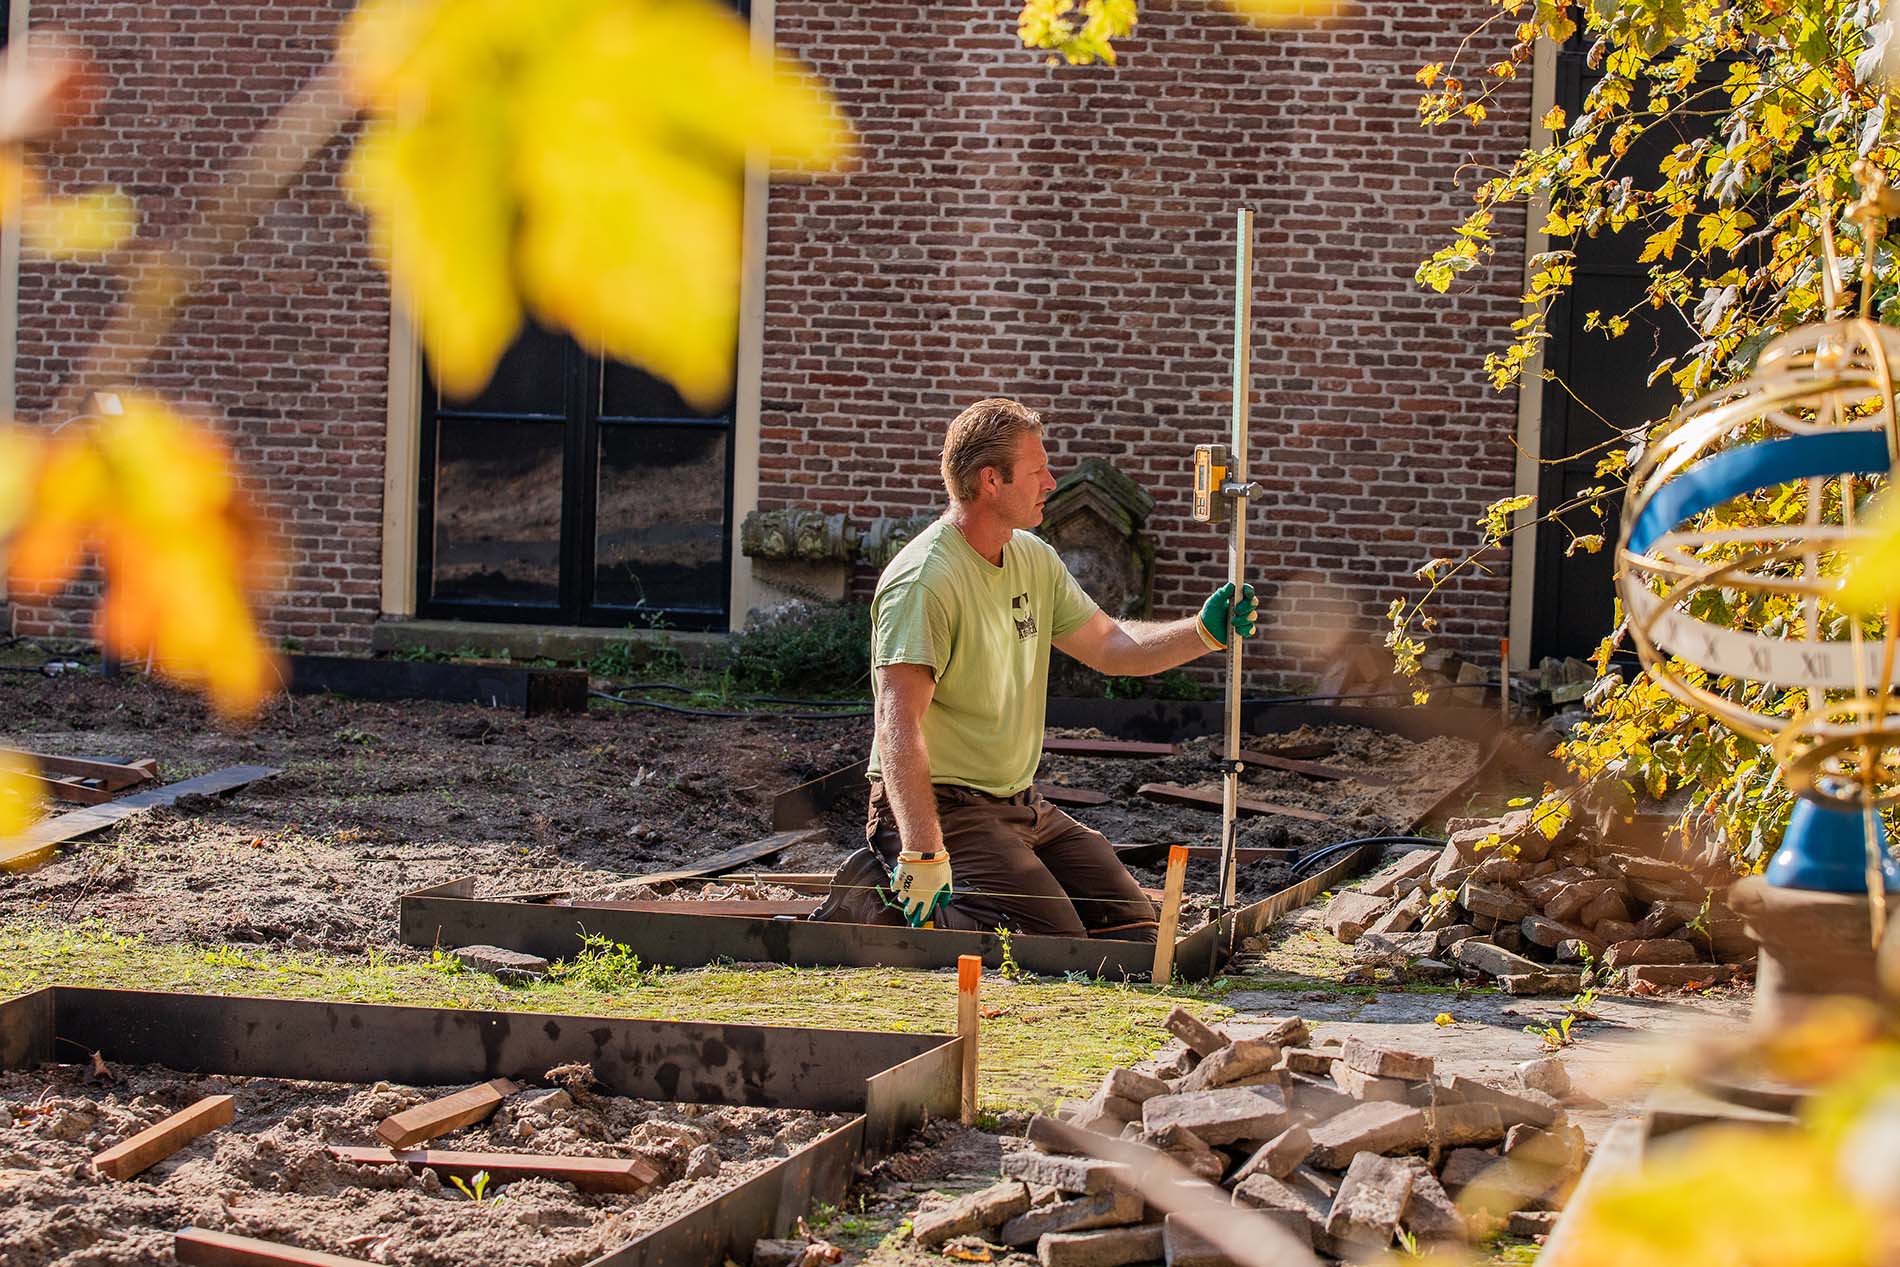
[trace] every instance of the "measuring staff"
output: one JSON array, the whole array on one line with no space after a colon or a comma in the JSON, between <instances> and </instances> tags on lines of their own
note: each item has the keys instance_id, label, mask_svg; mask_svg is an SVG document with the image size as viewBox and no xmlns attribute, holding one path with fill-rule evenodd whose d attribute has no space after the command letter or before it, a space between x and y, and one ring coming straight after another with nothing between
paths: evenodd
<instances>
[{"instance_id":1,"label":"measuring staff","mask_svg":"<svg viewBox=\"0 0 1900 1267\"><path fill-rule=\"evenodd\" d=\"M1107 676L1144 676L1164 672L1253 633L1257 611L1253 588L1230 581L1212 593L1196 616L1165 622L1117 620L1101 610L1072 577L1055 549L1032 532L1054 487L1038 414L1013 400L980 400L955 418L944 442L941 469L951 508L895 556L880 578L871 612L876 732L870 759L869 847L847 859L816 919L981 930L1153 940L1156 908L1115 854L1109 842L1036 794L1032 783L1041 757L1051 645Z\"/></svg>"}]
</instances>

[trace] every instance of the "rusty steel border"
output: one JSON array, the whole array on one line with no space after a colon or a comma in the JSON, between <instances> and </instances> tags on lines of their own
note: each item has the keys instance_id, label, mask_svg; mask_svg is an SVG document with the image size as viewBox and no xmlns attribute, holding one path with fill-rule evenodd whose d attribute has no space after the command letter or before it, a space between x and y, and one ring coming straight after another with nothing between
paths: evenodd
<instances>
[{"instance_id":1,"label":"rusty steel border","mask_svg":"<svg viewBox=\"0 0 1900 1267\"><path fill-rule=\"evenodd\" d=\"M1092 977L1146 979L1153 968L1153 942L1011 934L1007 939L990 932L882 926L776 918L582 908L474 897L476 878L470 876L404 894L399 902L399 940L416 948L495 945L552 959L578 954L584 934L601 935L626 946L643 961L678 968L700 967L720 962L766 962L804 967L954 968L961 955L980 955L987 967L1002 967L1006 951L1024 971L1053 976L1079 971Z\"/></svg>"},{"instance_id":2,"label":"rusty steel border","mask_svg":"<svg viewBox=\"0 0 1900 1267\"><path fill-rule=\"evenodd\" d=\"M1288 911L1308 903L1321 892L1373 864L1383 855L1384 846L1374 843L1356 848L1319 872L1260 901L1235 910L1218 921L1211 921L1176 943L1176 971L1188 979L1211 976L1224 965L1232 947L1263 932Z\"/></svg>"},{"instance_id":3,"label":"rusty steel border","mask_svg":"<svg viewBox=\"0 0 1900 1267\"><path fill-rule=\"evenodd\" d=\"M552 1065L586 1060L606 1091L645 1099L806 1109L855 1115L850 1120L740 1186L589 1263L586 1267L697 1267L732 1256L744 1262L757 1239L787 1235L816 1202L840 1202L862 1160L889 1152L905 1133L929 1117L952 1117L958 1112L961 1042L953 1036L627 1019L52 986L0 1002L0 1069L24 1069L94 1050L115 1064L157 1064L183 1072L350 1082L386 1080L436 1087L503 1077L536 1079Z\"/></svg>"}]
</instances>

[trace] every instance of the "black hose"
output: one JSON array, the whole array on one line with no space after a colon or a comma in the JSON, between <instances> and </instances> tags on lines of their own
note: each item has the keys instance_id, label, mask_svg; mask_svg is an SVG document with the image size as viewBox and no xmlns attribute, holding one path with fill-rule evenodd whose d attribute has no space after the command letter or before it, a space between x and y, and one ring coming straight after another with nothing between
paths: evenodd
<instances>
[{"instance_id":1,"label":"black hose","mask_svg":"<svg viewBox=\"0 0 1900 1267\"><path fill-rule=\"evenodd\" d=\"M820 721L869 717L873 713L867 708L843 711L808 713L804 712L736 711L698 709L646 700L632 699L591 688L588 695L630 707L651 709L679 715L719 719Z\"/></svg>"},{"instance_id":2,"label":"black hose","mask_svg":"<svg viewBox=\"0 0 1900 1267\"><path fill-rule=\"evenodd\" d=\"M1291 864L1290 871L1294 874L1299 874L1323 861L1364 845L1409 844L1432 847L1442 847L1446 842L1439 839L1413 835L1380 835L1338 842L1308 854Z\"/></svg>"}]
</instances>

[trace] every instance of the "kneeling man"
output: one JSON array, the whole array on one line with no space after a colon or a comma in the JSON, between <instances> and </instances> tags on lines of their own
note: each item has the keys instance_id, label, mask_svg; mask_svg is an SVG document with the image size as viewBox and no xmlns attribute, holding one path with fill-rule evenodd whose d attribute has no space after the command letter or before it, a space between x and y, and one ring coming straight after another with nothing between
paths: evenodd
<instances>
[{"instance_id":1,"label":"kneeling man","mask_svg":"<svg viewBox=\"0 0 1900 1267\"><path fill-rule=\"evenodd\" d=\"M952 506L893 559L880 578L871 612L875 735L870 760L869 848L848 858L816 918L878 923L905 921L944 928L1153 941L1157 911L1105 839L1036 795L1032 784L1041 756L1051 646L1108 675L1149 675L1165 671L1252 633L1256 614L1252 587L1221 586L1196 616L1171 622L1121 622L1105 614L1082 590L1053 548L1030 531L1042 522L1044 501L1054 488L1038 413L1007 399L987 399L970 406L950 425L940 465Z\"/></svg>"}]
</instances>

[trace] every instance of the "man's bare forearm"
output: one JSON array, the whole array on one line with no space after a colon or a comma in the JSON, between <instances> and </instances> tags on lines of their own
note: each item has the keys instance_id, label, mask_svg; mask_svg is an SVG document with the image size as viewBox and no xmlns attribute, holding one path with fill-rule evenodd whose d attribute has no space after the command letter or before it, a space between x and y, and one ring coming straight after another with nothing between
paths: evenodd
<instances>
[{"instance_id":1,"label":"man's bare forearm","mask_svg":"<svg viewBox=\"0 0 1900 1267\"><path fill-rule=\"evenodd\" d=\"M881 707L876 718L882 781L896 819L903 849L923 853L934 853L945 849L930 775L927 750L919 722L894 707Z\"/></svg>"},{"instance_id":2,"label":"man's bare forearm","mask_svg":"<svg viewBox=\"0 0 1900 1267\"><path fill-rule=\"evenodd\" d=\"M1123 620L1117 622L1118 632L1103 645L1099 662L1091 666L1106 674L1116 676L1144 676L1163 672L1209 653L1197 629L1198 617L1188 617L1174 621L1160 622Z\"/></svg>"}]
</instances>

